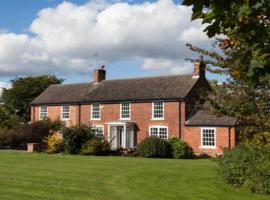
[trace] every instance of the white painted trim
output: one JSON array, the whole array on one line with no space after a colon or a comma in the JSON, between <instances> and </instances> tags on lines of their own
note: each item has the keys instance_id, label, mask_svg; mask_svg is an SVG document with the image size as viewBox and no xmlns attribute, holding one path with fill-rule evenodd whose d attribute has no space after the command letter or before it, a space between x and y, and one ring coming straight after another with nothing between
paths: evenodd
<instances>
[{"instance_id":1,"label":"white painted trim","mask_svg":"<svg viewBox=\"0 0 270 200\"><path fill-rule=\"evenodd\" d=\"M214 149L218 148L216 147L217 143L216 144L217 140L216 142L217 139L216 128L210 127L201 127L200 136L201 139L199 148L204 149ZM216 146L204 146L203 143L203 130L206 130L204 129L213 130L214 130L215 145Z\"/></svg>"},{"instance_id":2,"label":"white painted trim","mask_svg":"<svg viewBox=\"0 0 270 200\"><path fill-rule=\"evenodd\" d=\"M160 137L160 128L166 128L167 130L167 139L166 137L167 141L169 137L169 127L164 125L151 125L153 126L149 126L148 131L148 135L151 136L151 128L158 128L158 137Z\"/></svg>"},{"instance_id":3,"label":"white painted trim","mask_svg":"<svg viewBox=\"0 0 270 200\"><path fill-rule=\"evenodd\" d=\"M93 124L92 126L91 124L91 127L96 128L102 128L103 132L103 136L105 136L105 132L104 125Z\"/></svg>"},{"instance_id":4,"label":"white painted trim","mask_svg":"<svg viewBox=\"0 0 270 200\"><path fill-rule=\"evenodd\" d=\"M70 120L71 114L71 110L70 105L62 105L61 108L61 120L65 121ZM69 118L63 118L63 107L69 107Z\"/></svg>"},{"instance_id":5,"label":"white painted trim","mask_svg":"<svg viewBox=\"0 0 270 200\"><path fill-rule=\"evenodd\" d=\"M120 102L120 110L119 115L120 113L120 118L118 119L123 120L131 120L131 103L129 102ZM128 104L129 104L129 118L123 118L122 115L122 104L125 104L123 103Z\"/></svg>"},{"instance_id":6,"label":"white painted trim","mask_svg":"<svg viewBox=\"0 0 270 200\"><path fill-rule=\"evenodd\" d=\"M91 104L90 108L91 106L90 111L90 120L94 120L92 121L97 120L101 120L101 104L97 103L93 103L95 104ZM93 118L93 105L99 105L99 118Z\"/></svg>"},{"instance_id":7,"label":"white painted trim","mask_svg":"<svg viewBox=\"0 0 270 200\"><path fill-rule=\"evenodd\" d=\"M151 120L165 120L165 104L163 100L155 100L157 101L153 101L152 104L152 116ZM163 117L161 118L155 118L154 115L154 103L156 102L162 102L163 112Z\"/></svg>"},{"instance_id":8,"label":"white painted trim","mask_svg":"<svg viewBox=\"0 0 270 200\"><path fill-rule=\"evenodd\" d=\"M39 120L43 120L44 118L41 117L41 107L46 107L47 113L46 111L47 115L46 118L48 118L48 106L44 105L43 106L39 106Z\"/></svg>"}]
</instances>

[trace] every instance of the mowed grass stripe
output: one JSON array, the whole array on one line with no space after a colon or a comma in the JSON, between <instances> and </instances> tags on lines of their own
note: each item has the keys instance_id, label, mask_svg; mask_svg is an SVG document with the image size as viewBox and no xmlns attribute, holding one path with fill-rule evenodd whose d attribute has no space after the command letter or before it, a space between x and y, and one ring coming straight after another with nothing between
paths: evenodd
<instances>
[{"instance_id":1,"label":"mowed grass stripe","mask_svg":"<svg viewBox=\"0 0 270 200\"><path fill-rule=\"evenodd\" d=\"M17 152L0 151L0 200L32 199L73 200L137 200L168 200L172 199L195 200L270 200L269 196L255 195L243 191L239 191L224 183L219 176L217 170L217 164L209 159L187 160L159 159L150 159L119 157L103 157L77 156L46 154L32 154Z\"/></svg>"}]
</instances>

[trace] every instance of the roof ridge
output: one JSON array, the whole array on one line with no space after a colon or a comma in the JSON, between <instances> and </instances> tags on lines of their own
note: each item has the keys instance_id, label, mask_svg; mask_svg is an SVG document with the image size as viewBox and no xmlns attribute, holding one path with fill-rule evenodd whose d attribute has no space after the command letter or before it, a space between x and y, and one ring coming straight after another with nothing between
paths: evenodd
<instances>
[{"instance_id":1,"label":"roof ridge","mask_svg":"<svg viewBox=\"0 0 270 200\"><path fill-rule=\"evenodd\" d=\"M189 76L193 76L190 74L184 74L182 75L172 75L156 76L140 77L124 78L113 79L105 80L103 81L114 81L129 80L134 80L143 79L147 79L162 78L167 78L176 77Z\"/></svg>"},{"instance_id":2,"label":"roof ridge","mask_svg":"<svg viewBox=\"0 0 270 200\"><path fill-rule=\"evenodd\" d=\"M134 80L147 79L164 78L178 77L182 77L187 76L185 77L192 76L191 74L184 74L182 75L173 75L157 76L140 77L124 78L113 79L105 80L101 81L100 83L104 82L117 81ZM51 86L65 86L76 85L80 85L93 84L94 83L92 80L91 82L86 82L74 83L70 83L54 84L49 85Z\"/></svg>"}]
</instances>

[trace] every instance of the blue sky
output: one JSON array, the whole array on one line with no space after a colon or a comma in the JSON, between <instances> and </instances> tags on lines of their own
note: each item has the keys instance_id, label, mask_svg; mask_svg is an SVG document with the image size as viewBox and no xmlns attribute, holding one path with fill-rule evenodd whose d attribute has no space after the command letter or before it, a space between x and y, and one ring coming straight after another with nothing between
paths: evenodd
<instances>
[{"instance_id":1,"label":"blue sky","mask_svg":"<svg viewBox=\"0 0 270 200\"><path fill-rule=\"evenodd\" d=\"M106 1L72 0L65 2L61 0L2 0L0 6L0 55L0 76L2 85L12 79L21 76L44 74L53 74L66 79L66 82L83 82L91 80L91 70L105 63L109 79L120 78L158 75L192 73L192 65L184 61L185 57L195 57L185 46L188 41L208 48L209 41L202 31L201 22L190 22L191 8L179 7L179 1L163 0L146 2L142 1ZM6 52L13 56L2 55ZM216 76L207 75L212 79Z\"/></svg>"}]
</instances>

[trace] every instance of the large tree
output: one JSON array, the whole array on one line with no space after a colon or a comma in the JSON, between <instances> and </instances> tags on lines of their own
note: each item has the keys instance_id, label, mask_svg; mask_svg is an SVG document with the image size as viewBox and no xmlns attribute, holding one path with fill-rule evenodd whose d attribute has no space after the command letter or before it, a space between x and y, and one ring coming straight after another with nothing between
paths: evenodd
<instances>
[{"instance_id":1,"label":"large tree","mask_svg":"<svg viewBox=\"0 0 270 200\"><path fill-rule=\"evenodd\" d=\"M189 6L193 6L193 12L192 19L202 19L203 24L206 26L205 31L210 38L221 34L227 38L220 43L220 46L224 49L231 49L230 53L222 62L223 67L230 69L230 75L240 78L250 85L266 84L270 84L270 5L270 0L216 0L218 1L210 0L184 0L182 4Z\"/></svg>"},{"instance_id":2,"label":"large tree","mask_svg":"<svg viewBox=\"0 0 270 200\"><path fill-rule=\"evenodd\" d=\"M29 103L40 94L47 88L52 84L59 84L63 82L63 79L60 79L54 76L49 76L43 75L45 76L41 76L31 77L33 76L23 78L19 78L11 81L12 85L10 89L3 89L2 98L3 102L3 106L8 110L10 114L15 114L22 118L23 121L28 121L30 117L30 110Z\"/></svg>"},{"instance_id":3,"label":"large tree","mask_svg":"<svg viewBox=\"0 0 270 200\"><path fill-rule=\"evenodd\" d=\"M191 44L186 44L190 49L204 56L205 61L208 65L208 71L227 76L229 80L222 85L216 85L211 96L208 99L214 112L231 116L236 117L239 123L240 139L245 140L249 140L258 134L266 132L270 130L270 39L270 0L221 0L217 1L207 0L184 0L183 5L193 6L193 12L192 19L202 19L202 23L206 26L205 30L209 38L222 35L223 39L216 39L213 50L207 50L196 47Z\"/></svg>"}]
</instances>

